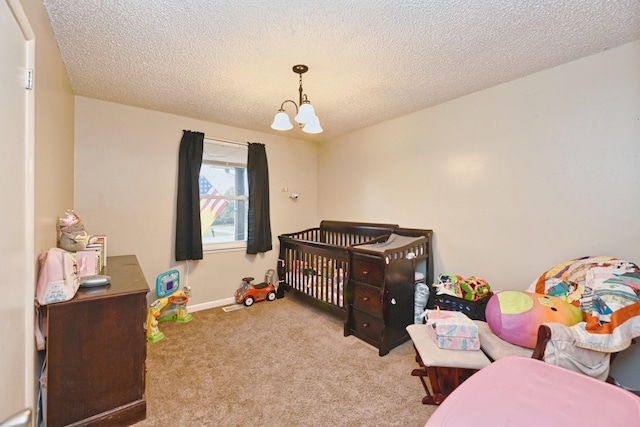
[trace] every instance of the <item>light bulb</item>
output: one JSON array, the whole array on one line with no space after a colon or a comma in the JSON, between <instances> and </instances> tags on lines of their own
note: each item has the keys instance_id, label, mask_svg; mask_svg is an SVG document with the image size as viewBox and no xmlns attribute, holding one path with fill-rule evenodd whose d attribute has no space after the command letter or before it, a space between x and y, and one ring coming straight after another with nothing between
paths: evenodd
<instances>
[{"instance_id":1,"label":"light bulb","mask_svg":"<svg viewBox=\"0 0 640 427\"><path fill-rule=\"evenodd\" d=\"M276 115L275 114L274 120L271 126L272 129L281 131L285 131L293 129L293 125L291 123L288 115L284 110L280 109Z\"/></svg>"},{"instance_id":2,"label":"light bulb","mask_svg":"<svg viewBox=\"0 0 640 427\"><path fill-rule=\"evenodd\" d=\"M313 106L307 101L303 101L302 105L299 107L299 111L297 115L296 115L294 119L297 123L306 124L312 122L314 119L317 120L317 116L315 114Z\"/></svg>"},{"instance_id":3,"label":"light bulb","mask_svg":"<svg viewBox=\"0 0 640 427\"><path fill-rule=\"evenodd\" d=\"M322 126L321 128L320 123L318 117L314 115L313 119L305 124L302 129L302 131L306 133L315 134L322 133L323 131Z\"/></svg>"}]
</instances>

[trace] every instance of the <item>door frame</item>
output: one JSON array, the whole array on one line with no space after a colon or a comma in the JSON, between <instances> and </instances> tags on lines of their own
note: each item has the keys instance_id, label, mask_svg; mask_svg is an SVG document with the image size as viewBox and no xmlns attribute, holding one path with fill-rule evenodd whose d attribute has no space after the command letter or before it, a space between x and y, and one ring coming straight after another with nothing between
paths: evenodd
<instances>
[{"instance_id":1,"label":"door frame","mask_svg":"<svg viewBox=\"0 0 640 427\"><path fill-rule=\"evenodd\" d=\"M36 352L34 338L34 313L32 308L34 300L36 269L35 240L35 173L34 169L35 159L35 93L34 80L33 76L31 89L25 89L24 133L25 137L23 149L24 161L23 169L24 173L23 180L25 194L24 205L24 248L23 259L24 271L18 272L19 276L16 281L17 285L24 284L23 302L25 309L21 327L25 333L24 348L25 359L23 368L25 383L23 396L24 408L32 408L35 413L35 397L38 383L35 377ZM24 10L19 0L5 0L13 15L15 21L22 32L25 42L25 84L26 82L26 71L30 68L35 76L35 35Z\"/></svg>"}]
</instances>

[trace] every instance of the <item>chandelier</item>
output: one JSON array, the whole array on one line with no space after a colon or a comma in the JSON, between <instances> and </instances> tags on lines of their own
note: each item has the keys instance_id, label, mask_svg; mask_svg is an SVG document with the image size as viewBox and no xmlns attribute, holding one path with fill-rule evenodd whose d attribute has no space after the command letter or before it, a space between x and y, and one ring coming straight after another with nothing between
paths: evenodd
<instances>
[{"instance_id":1,"label":"chandelier","mask_svg":"<svg viewBox=\"0 0 640 427\"><path fill-rule=\"evenodd\" d=\"M303 92L302 81L302 74L308 71L307 65L296 65L292 68L295 73L299 74L299 103L289 99L282 102L281 106L277 113L271 126L272 129L282 131L290 130L294 127L291 122L288 115L284 109L285 103L290 102L296 107L296 115L294 119L299 125L303 132L314 134L323 132L318 118L315 113L314 109L307 97Z\"/></svg>"}]
</instances>

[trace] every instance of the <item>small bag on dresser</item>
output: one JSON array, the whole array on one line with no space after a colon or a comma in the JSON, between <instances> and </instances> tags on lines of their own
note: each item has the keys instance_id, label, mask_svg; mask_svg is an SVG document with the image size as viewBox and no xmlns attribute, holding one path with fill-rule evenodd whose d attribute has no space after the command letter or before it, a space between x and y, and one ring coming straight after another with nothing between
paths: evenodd
<instances>
[{"instance_id":1,"label":"small bag on dresser","mask_svg":"<svg viewBox=\"0 0 640 427\"><path fill-rule=\"evenodd\" d=\"M76 262L70 253L60 248L52 248L38 256L39 266L39 270L35 295L36 315L35 330L36 346L38 350L45 350L46 329L46 311L41 311L40 306L66 301L72 299L75 295L80 285L78 271Z\"/></svg>"},{"instance_id":2,"label":"small bag on dresser","mask_svg":"<svg viewBox=\"0 0 640 427\"><path fill-rule=\"evenodd\" d=\"M36 288L36 301L39 305L43 305L70 300L75 296L80 284L78 270L76 262L70 253L60 248L52 248L45 252L39 255L38 259L40 266Z\"/></svg>"}]
</instances>

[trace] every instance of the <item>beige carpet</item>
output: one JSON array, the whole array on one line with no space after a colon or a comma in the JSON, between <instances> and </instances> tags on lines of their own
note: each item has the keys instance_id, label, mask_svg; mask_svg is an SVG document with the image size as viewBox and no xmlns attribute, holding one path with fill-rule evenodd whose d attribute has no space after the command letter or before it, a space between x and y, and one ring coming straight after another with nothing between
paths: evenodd
<instances>
[{"instance_id":1,"label":"beige carpet","mask_svg":"<svg viewBox=\"0 0 640 427\"><path fill-rule=\"evenodd\" d=\"M419 379L409 374L416 365L411 341L402 345L380 358L376 349L352 336L344 337L340 319L308 306L287 294L286 298L270 302L260 302L251 307L228 312L218 308L193 313L193 321L187 324L164 322L159 325L166 337L162 341L148 344L146 386L147 418L135 426L395 426L414 427L423 426L435 407L421 403L424 392Z\"/></svg>"}]
</instances>

